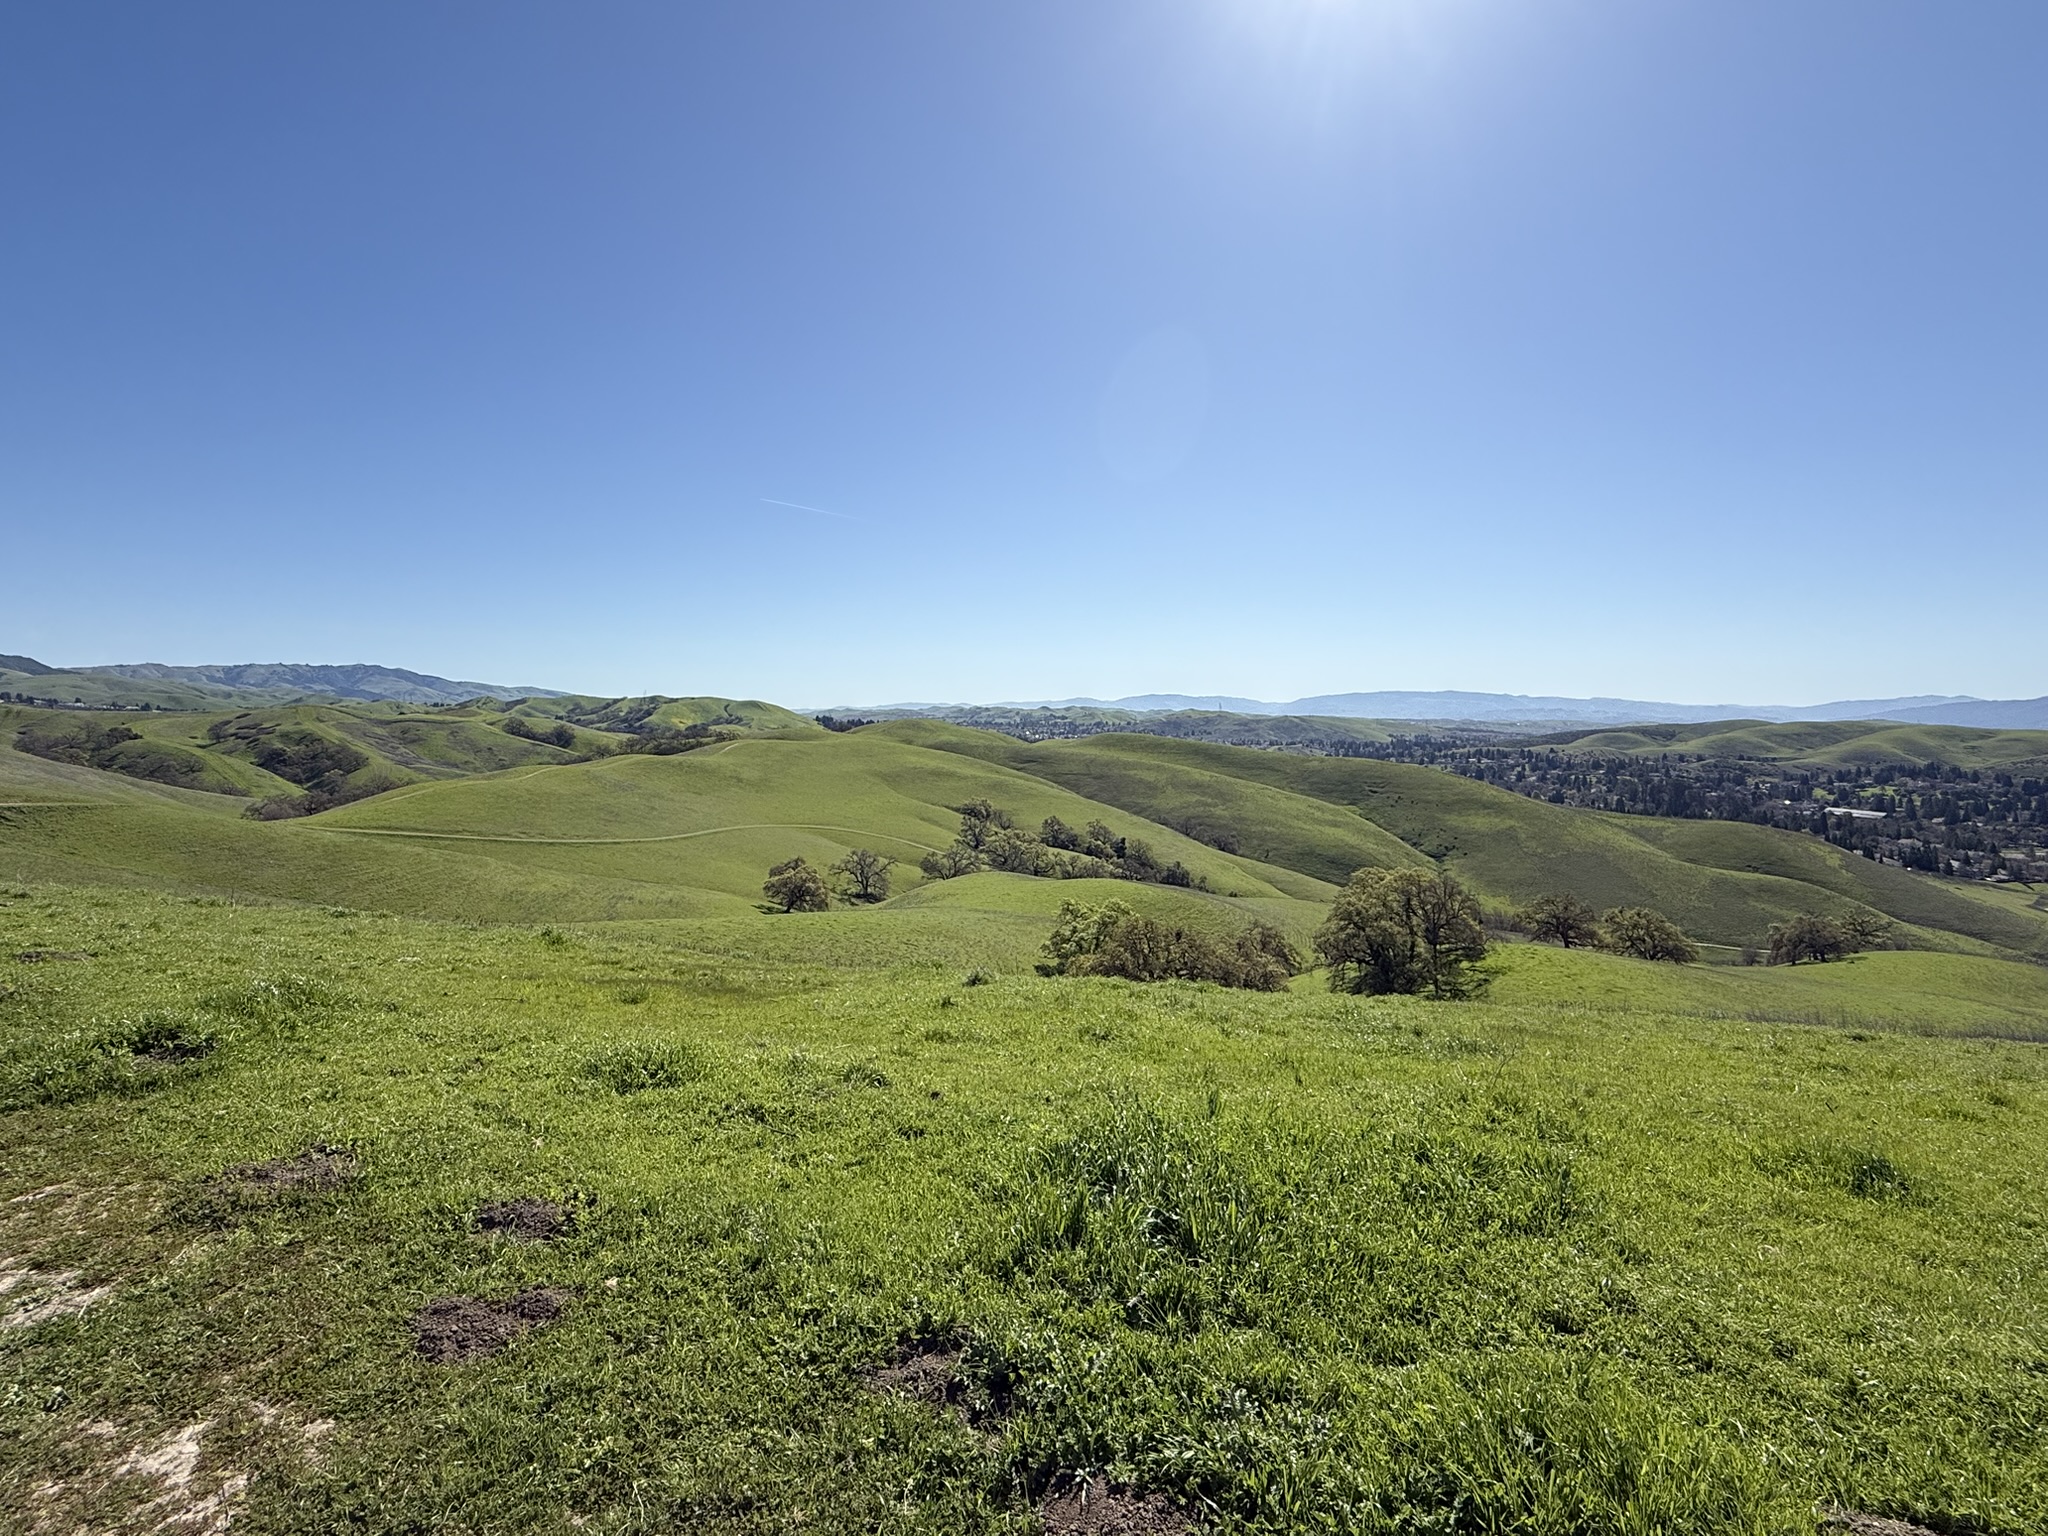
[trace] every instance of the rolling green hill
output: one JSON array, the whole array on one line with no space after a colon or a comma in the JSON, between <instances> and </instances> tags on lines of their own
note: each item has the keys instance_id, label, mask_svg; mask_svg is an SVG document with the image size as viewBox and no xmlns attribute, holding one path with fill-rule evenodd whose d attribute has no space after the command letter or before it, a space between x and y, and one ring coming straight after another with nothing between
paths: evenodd
<instances>
[{"instance_id":1,"label":"rolling green hill","mask_svg":"<svg viewBox=\"0 0 2048 1536\"><path fill-rule=\"evenodd\" d=\"M1072 705L1068 706L968 706L933 708L902 715L881 712L882 719L920 720L1006 734L1026 740L1065 739L1109 732L1150 734L1227 744L1316 750L1343 743L1384 743L1429 727L1423 723L1328 716L1255 714L1195 709L1139 711L1111 706ZM1463 722L1450 722L1466 734L1494 736L1501 732Z\"/></svg>"},{"instance_id":2,"label":"rolling green hill","mask_svg":"<svg viewBox=\"0 0 2048 1536\"><path fill-rule=\"evenodd\" d=\"M229 712L98 712L28 709L0 704L0 735L18 746L25 731L44 753L64 751L110 772L219 794L258 798L298 796L313 779L330 770L349 795L373 793L424 779L454 777L525 765L571 761L573 752L507 733L492 712L468 710L416 711L390 704L299 704ZM93 742L114 737L133 737L93 751Z\"/></svg>"},{"instance_id":3,"label":"rolling green hill","mask_svg":"<svg viewBox=\"0 0 2048 1536\"><path fill-rule=\"evenodd\" d=\"M672 727L713 726L751 734L782 731L814 736L822 730L814 721L784 708L757 700L736 700L717 697L670 697L656 695L610 699L577 696L520 701L525 712L553 716L593 730L626 731L651 724Z\"/></svg>"},{"instance_id":4,"label":"rolling green hill","mask_svg":"<svg viewBox=\"0 0 2048 1536\"><path fill-rule=\"evenodd\" d=\"M893 722L864 729L1019 768L1154 819L1228 830L1244 815L1246 849L1275 864L1338 880L1337 866L1423 856L1443 859L1488 900L1520 906L1547 891L1569 891L1599 907L1647 905L1663 911L1700 940L1731 945L1755 943L1770 925L1802 910L1839 913L1860 905L1915 927L1918 942L1943 946L1980 944L2031 957L2048 956L2048 916L1991 908L1942 884L1852 857L1798 834L1738 823L1669 821L1607 815L1551 805L1433 769L1365 759L1317 758L1139 736L1111 736L1032 744L925 723ZM1373 831L1336 841L1324 832L1331 806L1345 809ZM1366 837L1392 838L1406 853L1394 854ZM1353 857L1370 845L1374 858Z\"/></svg>"},{"instance_id":5,"label":"rolling green hill","mask_svg":"<svg viewBox=\"0 0 2048 1536\"><path fill-rule=\"evenodd\" d=\"M959 803L992 798L1028 826L1055 814L1078 826L1096 818L1150 842L1162 860L1181 860L1222 898L1256 903L1327 903L1332 887L1300 872L1225 854L1121 810L998 766L890 742L813 730L797 736L746 738L676 756L633 755L412 784L320 815L267 824L243 819L234 800L131 783L113 774L48 762L0 747L0 800L42 802L0 810L0 868L20 878L122 883L503 921L594 921L752 912L768 865L798 854L823 867L858 845L898 858L898 890L918 885L917 859L954 837ZM1133 890L1126 882L1022 882L1092 900ZM1143 896L1204 911L1208 900L1188 891ZM1296 913L1286 925L1305 931L1306 917ZM1000 876L967 886L999 889Z\"/></svg>"},{"instance_id":6,"label":"rolling green hill","mask_svg":"<svg viewBox=\"0 0 2048 1536\"><path fill-rule=\"evenodd\" d=\"M155 708L178 710L205 710L248 703L247 696L234 690L169 679L134 679L95 672L48 668L29 671L0 664L0 692L95 706L148 704Z\"/></svg>"},{"instance_id":7,"label":"rolling green hill","mask_svg":"<svg viewBox=\"0 0 2048 1536\"><path fill-rule=\"evenodd\" d=\"M1670 753L1767 761L1794 767L1870 767L1943 763L1969 769L2048 763L2048 731L1998 730L1889 722L1799 722L1726 721L1692 725L1658 725L1541 737L1541 741L1582 750L1617 752L1648 756Z\"/></svg>"},{"instance_id":8,"label":"rolling green hill","mask_svg":"<svg viewBox=\"0 0 2048 1536\"><path fill-rule=\"evenodd\" d=\"M1794 967L1672 966L1584 950L1519 943L1498 949L1486 965L1491 977L1485 998L1500 1006L1541 1005L1603 1010L1653 1009L1674 1015L2048 1042L2048 966L1978 956L1924 951L1881 951L1852 956L1840 963Z\"/></svg>"},{"instance_id":9,"label":"rolling green hill","mask_svg":"<svg viewBox=\"0 0 2048 1536\"><path fill-rule=\"evenodd\" d=\"M1323 903L1354 868L1446 863L1497 909L1565 889L1600 907L1647 905L1664 911L1698 940L1728 946L1758 944L1771 924L1800 912L1880 911L1916 946L2048 958L2048 913L1855 857L1810 837L1739 823L1622 817L1551 805L1430 768L1122 735L1036 743L929 721L897 721L834 734L772 707L727 700L549 701L534 720L602 715L630 730L663 712L672 727L729 723L673 757L635 752L582 761L572 751L505 732L504 711L307 705L223 715L131 716L141 737L117 750L183 753L244 798L293 792L269 767L279 750L343 764L359 788L392 787L275 833L232 822L238 803L223 796L123 797L89 787L116 776L81 767L56 776L15 752L0 760L0 775L105 804L29 814L0 844L20 867L432 913L527 918L555 906L578 919L652 917L751 906L767 865L798 854L824 866L858 845L898 858L898 893L918 885L917 858L951 840L959 804L990 798L1028 827L1053 814L1076 826L1099 819L1150 842L1162 862L1178 860L1220 895L1255 901ZM97 720L104 717L41 711L37 719Z\"/></svg>"}]
</instances>

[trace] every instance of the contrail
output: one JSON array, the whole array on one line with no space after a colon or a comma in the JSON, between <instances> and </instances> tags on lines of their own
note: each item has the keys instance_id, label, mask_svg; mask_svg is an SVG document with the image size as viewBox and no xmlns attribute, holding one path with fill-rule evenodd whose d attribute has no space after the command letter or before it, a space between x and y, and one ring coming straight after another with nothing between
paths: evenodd
<instances>
[{"instance_id":1,"label":"contrail","mask_svg":"<svg viewBox=\"0 0 2048 1536\"><path fill-rule=\"evenodd\" d=\"M863 520L855 516L804 505L779 500L772 498L759 498L763 503L810 512L839 519L856 521Z\"/></svg>"}]
</instances>

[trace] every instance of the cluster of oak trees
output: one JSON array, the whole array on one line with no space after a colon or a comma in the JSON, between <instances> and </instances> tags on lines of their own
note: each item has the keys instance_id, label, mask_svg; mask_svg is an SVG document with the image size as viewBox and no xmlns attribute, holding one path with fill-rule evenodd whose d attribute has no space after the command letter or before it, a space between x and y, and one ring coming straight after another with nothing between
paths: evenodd
<instances>
[{"instance_id":1,"label":"cluster of oak trees","mask_svg":"<svg viewBox=\"0 0 2048 1536\"><path fill-rule=\"evenodd\" d=\"M1645 907L1612 908L1604 916L1570 893L1555 893L1538 898L1518 914L1518 923L1531 938L1567 948L1598 948L1644 960L1690 963L1698 959L1698 950L1677 926L1662 914Z\"/></svg>"},{"instance_id":2,"label":"cluster of oak trees","mask_svg":"<svg viewBox=\"0 0 2048 1536\"><path fill-rule=\"evenodd\" d=\"M1772 964L1796 964L1802 961L1826 962L1871 949L1887 947L1891 941L1890 924L1872 912L1859 912L1836 918L1807 912L1770 927L1768 962Z\"/></svg>"},{"instance_id":3,"label":"cluster of oak trees","mask_svg":"<svg viewBox=\"0 0 2048 1536\"><path fill-rule=\"evenodd\" d=\"M919 867L928 878L943 879L989 870L1051 878L1113 878L1206 890L1209 884L1178 861L1162 864L1143 840L1117 834L1098 820L1079 831L1054 816L1045 818L1036 834L1018 828L1010 814L983 798L960 807L960 832L951 847L925 855ZM856 849L821 871L799 856L771 867L763 892L782 912L826 911L834 894L856 904L886 900L895 860L866 849Z\"/></svg>"},{"instance_id":4,"label":"cluster of oak trees","mask_svg":"<svg viewBox=\"0 0 2048 1536\"><path fill-rule=\"evenodd\" d=\"M959 807L960 827L955 842L948 848L926 855L919 865L928 878L943 879L989 870L1051 878L1113 878L1206 890L1207 881L1191 872L1180 862L1162 863L1143 840L1117 834L1097 819L1078 831L1056 816L1046 817L1036 833L1017 827L1010 814L983 798Z\"/></svg>"},{"instance_id":5,"label":"cluster of oak trees","mask_svg":"<svg viewBox=\"0 0 2048 1536\"><path fill-rule=\"evenodd\" d=\"M864 848L853 850L821 872L800 856L772 866L762 888L765 896L783 912L826 911L835 892L849 902L866 904L885 900L889 893L894 859Z\"/></svg>"},{"instance_id":6,"label":"cluster of oak trees","mask_svg":"<svg viewBox=\"0 0 2048 1536\"><path fill-rule=\"evenodd\" d=\"M1592 908L1575 896L1561 893L1542 897L1518 914L1519 925L1534 939L1567 947L1597 947L1643 959L1688 963L1698 958L1697 948L1664 916L1648 908L1616 908L1597 918ZM1837 917L1805 912L1769 928L1767 963L1774 965L1829 961L1851 954L1885 946L1891 941L1891 925L1875 912L1863 911ZM1757 953L1745 950L1745 963L1753 963Z\"/></svg>"}]
</instances>

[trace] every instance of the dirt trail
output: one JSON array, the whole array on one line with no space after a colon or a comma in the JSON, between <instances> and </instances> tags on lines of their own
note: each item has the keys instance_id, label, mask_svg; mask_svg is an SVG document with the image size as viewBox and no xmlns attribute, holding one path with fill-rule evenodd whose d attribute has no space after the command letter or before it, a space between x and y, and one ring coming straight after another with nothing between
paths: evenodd
<instances>
[{"instance_id":1,"label":"dirt trail","mask_svg":"<svg viewBox=\"0 0 2048 1536\"><path fill-rule=\"evenodd\" d=\"M353 827L325 826L315 829L338 834L523 844L589 846L659 843L691 839L732 832L756 830L820 830L841 832L876 841L891 842L926 852L939 852L935 847L892 835L832 824L780 823L727 825L687 832L636 837L566 838L503 834L484 834Z\"/></svg>"}]
</instances>

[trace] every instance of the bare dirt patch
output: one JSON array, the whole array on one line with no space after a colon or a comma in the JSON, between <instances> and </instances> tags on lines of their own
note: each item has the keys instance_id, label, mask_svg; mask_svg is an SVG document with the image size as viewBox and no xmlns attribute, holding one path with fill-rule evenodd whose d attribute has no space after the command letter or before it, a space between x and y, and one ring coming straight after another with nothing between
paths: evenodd
<instances>
[{"instance_id":1,"label":"bare dirt patch","mask_svg":"<svg viewBox=\"0 0 2048 1536\"><path fill-rule=\"evenodd\" d=\"M296 1156L231 1167L223 1171L214 1182L218 1187L242 1193L255 1194L326 1190L340 1187L360 1171L360 1157L349 1148L316 1144Z\"/></svg>"},{"instance_id":2,"label":"bare dirt patch","mask_svg":"<svg viewBox=\"0 0 2048 1536\"><path fill-rule=\"evenodd\" d=\"M1114 1490L1101 1480L1079 1479L1041 1502L1037 1510L1047 1536L1192 1536L1195 1526L1165 1499L1157 1494L1141 1498L1127 1491Z\"/></svg>"},{"instance_id":3,"label":"bare dirt patch","mask_svg":"<svg viewBox=\"0 0 2048 1536\"><path fill-rule=\"evenodd\" d=\"M145 1442L132 1444L118 1460L74 1478L43 1483L32 1494L40 1506L34 1531L52 1536L105 1528L108 1505L129 1506L120 1528L182 1533L186 1536L219 1536L229 1530L238 1504L251 1481L248 1475L232 1468L209 1465L201 1443L217 1422L210 1418L167 1431ZM116 1440L120 1433L112 1423L98 1422L79 1426L80 1433L98 1440Z\"/></svg>"},{"instance_id":4,"label":"bare dirt patch","mask_svg":"<svg viewBox=\"0 0 2048 1536\"><path fill-rule=\"evenodd\" d=\"M203 1059L215 1050L215 1042L209 1039L175 1039L139 1047L131 1052L137 1060L164 1066L175 1066Z\"/></svg>"},{"instance_id":5,"label":"bare dirt patch","mask_svg":"<svg viewBox=\"0 0 2048 1536\"><path fill-rule=\"evenodd\" d=\"M460 1296L437 1298L415 1312L411 1319L418 1354L434 1364L455 1365L496 1355L526 1332L556 1320L566 1310L571 1292L560 1287L538 1287L499 1301Z\"/></svg>"},{"instance_id":6,"label":"bare dirt patch","mask_svg":"<svg viewBox=\"0 0 2048 1536\"><path fill-rule=\"evenodd\" d=\"M999 1432L999 1423L1008 1406L1004 1394L994 1393L964 1368L966 1351L957 1340L927 1338L905 1342L891 1362L868 1369L862 1377L871 1390L945 1410L966 1425L992 1438Z\"/></svg>"},{"instance_id":7,"label":"bare dirt patch","mask_svg":"<svg viewBox=\"0 0 2048 1536\"><path fill-rule=\"evenodd\" d=\"M114 1292L113 1284L86 1286L77 1270L41 1270L18 1266L16 1261L0 1260L0 1296L10 1303L0 1317L0 1329L13 1330L79 1314Z\"/></svg>"},{"instance_id":8,"label":"bare dirt patch","mask_svg":"<svg viewBox=\"0 0 2048 1536\"><path fill-rule=\"evenodd\" d=\"M91 952L48 949L29 949L18 952L15 958L21 963L30 964L69 961L85 961L95 958Z\"/></svg>"},{"instance_id":9,"label":"bare dirt patch","mask_svg":"<svg viewBox=\"0 0 2048 1536\"><path fill-rule=\"evenodd\" d=\"M475 1219L478 1230L523 1243L543 1242L572 1234L577 1227L574 1213L554 1202L536 1197L521 1197L510 1200L486 1204L478 1209Z\"/></svg>"},{"instance_id":10,"label":"bare dirt patch","mask_svg":"<svg viewBox=\"0 0 2048 1536\"><path fill-rule=\"evenodd\" d=\"M864 1375L869 1385L878 1391L939 1406L950 1406L962 1402L967 1392L960 1371L964 1350L941 1340L918 1340L905 1345L892 1363L872 1368Z\"/></svg>"},{"instance_id":11,"label":"bare dirt patch","mask_svg":"<svg viewBox=\"0 0 2048 1536\"><path fill-rule=\"evenodd\" d=\"M1823 1528L1829 1531L1848 1532L1852 1536L1937 1536L1928 1528L1909 1522L1836 1507L1826 1511L1823 1517Z\"/></svg>"}]
</instances>

